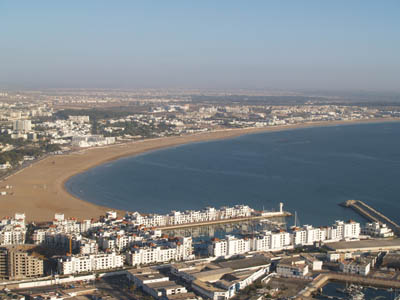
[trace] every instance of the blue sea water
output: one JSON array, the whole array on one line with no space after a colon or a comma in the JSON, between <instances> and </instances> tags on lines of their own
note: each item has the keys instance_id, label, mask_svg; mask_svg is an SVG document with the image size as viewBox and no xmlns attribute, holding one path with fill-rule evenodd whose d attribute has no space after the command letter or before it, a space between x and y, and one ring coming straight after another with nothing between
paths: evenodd
<instances>
[{"instance_id":1,"label":"blue sea water","mask_svg":"<svg viewBox=\"0 0 400 300\"><path fill-rule=\"evenodd\" d=\"M133 157L125 158L96 167L73 177L65 184L68 191L80 198L94 203L118 209L151 213L165 213L171 210L199 209L209 206L219 207L224 205L245 204L258 209L278 208L279 202L284 202L286 210L292 212L297 211L301 224L327 225L338 219L349 219L364 220L351 210L340 207L339 203L349 199L357 199L362 200L378 209L400 223L400 123L380 123L378 124L344 125L291 130L247 135L227 140L196 143L155 151Z\"/></svg>"}]
</instances>

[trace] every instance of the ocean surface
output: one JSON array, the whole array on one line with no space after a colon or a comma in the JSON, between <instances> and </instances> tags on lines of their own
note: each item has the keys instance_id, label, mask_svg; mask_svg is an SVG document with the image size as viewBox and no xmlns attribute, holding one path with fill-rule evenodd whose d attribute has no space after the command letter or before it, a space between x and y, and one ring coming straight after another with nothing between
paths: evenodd
<instances>
[{"instance_id":1,"label":"ocean surface","mask_svg":"<svg viewBox=\"0 0 400 300\"><path fill-rule=\"evenodd\" d=\"M284 202L284 209L297 214L300 224L327 225L338 219L353 219L364 222L362 218L350 209L339 207L339 203L349 199L358 199L366 202L400 223L400 123L380 123L376 124L342 125L327 127L320 127L246 135L234 139L196 143L155 151L132 157L125 158L96 167L73 177L65 183L67 190L79 198L98 204L114 208L149 213L166 213L172 210L201 209L207 206L219 207L225 205L246 204L257 209L278 209L279 202Z\"/></svg>"}]
</instances>

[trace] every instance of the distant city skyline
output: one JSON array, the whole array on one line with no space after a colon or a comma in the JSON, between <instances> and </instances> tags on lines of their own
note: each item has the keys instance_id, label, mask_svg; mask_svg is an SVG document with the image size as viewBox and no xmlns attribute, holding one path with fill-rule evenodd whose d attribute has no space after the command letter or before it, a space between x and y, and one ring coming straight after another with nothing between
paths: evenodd
<instances>
[{"instance_id":1,"label":"distant city skyline","mask_svg":"<svg viewBox=\"0 0 400 300\"><path fill-rule=\"evenodd\" d=\"M400 91L400 20L398 16L400 2L396 1L250 1L114 1L17 1L5 0L0 2L0 88L115 88L130 89L134 88L267 89L297 90L301 89L332 90Z\"/></svg>"}]
</instances>

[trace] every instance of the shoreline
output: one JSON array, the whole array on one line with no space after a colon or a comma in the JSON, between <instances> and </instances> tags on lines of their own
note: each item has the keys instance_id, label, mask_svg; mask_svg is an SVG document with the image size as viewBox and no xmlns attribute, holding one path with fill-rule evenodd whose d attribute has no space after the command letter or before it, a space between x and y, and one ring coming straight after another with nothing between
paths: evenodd
<instances>
[{"instance_id":1,"label":"shoreline","mask_svg":"<svg viewBox=\"0 0 400 300\"><path fill-rule=\"evenodd\" d=\"M6 191L14 193L13 195L0 196L0 217L7 216L12 216L17 212L25 212L28 221L43 222L52 220L56 212L64 213L66 217L72 217L83 219L97 218L108 210L115 210L121 215L124 211L98 205L76 197L68 192L65 183L72 177L100 165L126 157L130 157L148 152L191 143L213 141L234 138L242 135L317 127L327 127L339 125L350 125L393 122L399 122L400 119L382 118L380 119L352 120L348 121L326 121L256 128L227 129L182 136L163 137L101 147L89 148L84 149L64 155L56 155L47 157L7 177L0 184L3 191L6 184L14 187Z\"/></svg>"}]
</instances>

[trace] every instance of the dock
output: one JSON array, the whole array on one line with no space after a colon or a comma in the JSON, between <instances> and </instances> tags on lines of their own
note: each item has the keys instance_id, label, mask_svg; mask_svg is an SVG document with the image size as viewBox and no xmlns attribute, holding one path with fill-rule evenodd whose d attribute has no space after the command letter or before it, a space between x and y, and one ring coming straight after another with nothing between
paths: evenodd
<instances>
[{"instance_id":1,"label":"dock","mask_svg":"<svg viewBox=\"0 0 400 300\"><path fill-rule=\"evenodd\" d=\"M400 281L391 279L369 276L364 276L351 274L337 273L332 272L328 273L323 273L319 274L307 288L300 292L296 299L304 299L310 297L328 283L334 281L339 282L352 283L361 285L366 286L370 286L384 288L391 288L400 289Z\"/></svg>"},{"instance_id":2,"label":"dock","mask_svg":"<svg viewBox=\"0 0 400 300\"><path fill-rule=\"evenodd\" d=\"M288 217L292 215L290 212L282 211L284 212L276 212L272 213L269 215L257 215L246 217L233 218L225 219L214 220L202 222L187 223L170 225L162 226L157 227L157 229L164 230L169 230L186 228L204 226L223 224L240 222L258 220L262 220L274 218L284 217Z\"/></svg>"},{"instance_id":3,"label":"dock","mask_svg":"<svg viewBox=\"0 0 400 300\"><path fill-rule=\"evenodd\" d=\"M351 208L368 220L374 222L385 223L390 228L391 228L396 235L400 235L400 225L399 225L388 217L384 215L383 214L364 202L360 200L348 200L340 205L346 207Z\"/></svg>"}]
</instances>

